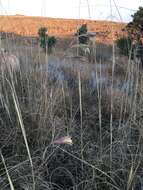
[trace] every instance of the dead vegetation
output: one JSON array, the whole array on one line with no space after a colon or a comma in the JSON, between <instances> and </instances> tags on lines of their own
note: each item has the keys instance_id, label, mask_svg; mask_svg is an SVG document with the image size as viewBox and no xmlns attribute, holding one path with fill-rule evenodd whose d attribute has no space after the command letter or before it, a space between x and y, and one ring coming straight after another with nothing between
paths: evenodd
<instances>
[{"instance_id":1,"label":"dead vegetation","mask_svg":"<svg viewBox=\"0 0 143 190\"><path fill-rule=\"evenodd\" d=\"M142 189L143 185L142 157L143 153L142 145L143 141L142 137L143 111L143 79L141 71L138 64L134 64L134 61L128 60L125 67L117 67L118 63L113 61L93 64L80 63L78 67L74 59L70 60L75 63L69 67L68 65L72 63L66 59L61 62L61 56L59 59L52 54L48 59L48 64L46 65L47 60L44 54L36 47L31 47L23 45L11 46L11 42L2 45L10 47L12 52L19 56L20 62L20 72L17 72L14 78L7 74L0 77L0 147L1 151L0 174L0 189L5 190L21 189L24 190L60 190L77 190L90 189L99 190L103 189L107 190L111 189L118 190ZM110 64L110 72L107 68L107 78L102 79L104 64ZM65 78L51 77L50 73L64 74ZM58 139L62 140L62 144L56 144ZM66 142L72 142L71 146ZM95 84L91 84L94 80Z\"/></svg>"}]
</instances>

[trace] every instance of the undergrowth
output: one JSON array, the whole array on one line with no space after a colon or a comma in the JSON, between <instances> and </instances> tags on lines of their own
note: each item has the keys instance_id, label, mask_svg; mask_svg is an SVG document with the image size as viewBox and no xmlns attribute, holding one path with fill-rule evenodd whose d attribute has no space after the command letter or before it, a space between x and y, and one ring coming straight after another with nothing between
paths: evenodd
<instances>
[{"instance_id":1,"label":"undergrowth","mask_svg":"<svg viewBox=\"0 0 143 190\"><path fill-rule=\"evenodd\" d=\"M99 190L103 189L108 190L141 190L143 187L143 161L142 163L143 152L142 145L143 141L142 137L143 111L143 76L138 63L129 60L126 67L120 68L118 73L118 67L115 67L117 75L120 71L122 75L122 83L127 82L128 86L122 91L115 89L111 84L105 85L99 82L94 90L89 87L88 79L82 76L79 71L76 73L70 73L71 77L75 82L73 86L66 81L60 83L55 79L50 78L47 71L41 69L40 62L40 58L36 60L38 65L33 64L29 57L21 59L21 71L16 73L12 77L7 73L1 74L0 79L0 147L1 151L0 174L0 189L5 190L11 189L20 190L88 190ZM68 135L72 136L73 145L53 145L54 140ZM31 63L29 67L23 67L24 59ZM113 76L113 70L111 70L111 80ZM96 73L99 78L101 73ZM69 73L69 69L63 71Z\"/></svg>"}]
</instances>

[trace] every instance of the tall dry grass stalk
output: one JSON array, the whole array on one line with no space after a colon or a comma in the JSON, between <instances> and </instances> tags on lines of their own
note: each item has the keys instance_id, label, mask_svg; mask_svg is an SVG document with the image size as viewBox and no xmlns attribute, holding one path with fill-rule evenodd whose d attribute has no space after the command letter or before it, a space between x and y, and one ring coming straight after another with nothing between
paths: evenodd
<instances>
[{"instance_id":1,"label":"tall dry grass stalk","mask_svg":"<svg viewBox=\"0 0 143 190\"><path fill-rule=\"evenodd\" d=\"M0 152L1 157L2 161L3 164L6 172L7 177L9 182L10 188L11 190L15 190L13 183L9 174L9 172L6 165L5 160L2 154L2 152Z\"/></svg>"},{"instance_id":2,"label":"tall dry grass stalk","mask_svg":"<svg viewBox=\"0 0 143 190\"><path fill-rule=\"evenodd\" d=\"M16 111L20 125L22 133L24 140L28 155L31 167L32 176L33 182L33 190L35 190L35 184L36 186L35 181L34 167L33 165L32 158L29 147L28 142L26 135L25 127L24 126L22 117L21 112L19 105L17 96L16 95L15 89L12 87L12 95Z\"/></svg>"},{"instance_id":3,"label":"tall dry grass stalk","mask_svg":"<svg viewBox=\"0 0 143 190\"><path fill-rule=\"evenodd\" d=\"M99 129L100 143L100 159L102 159L102 153L103 149L102 144L102 108L101 104L102 98L102 84L99 83L100 78L102 77L101 72L101 62L100 65L100 70L99 75L96 68L96 74L97 88L98 102L98 113L99 121L99 125L100 131Z\"/></svg>"},{"instance_id":4,"label":"tall dry grass stalk","mask_svg":"<svg viewBox=\"0 0 143 190\"><path fill-rule=\"evenodd\" d=\"M29 159L31 167L32 176L33 182L33 190L35 190L35 183L34 168L32 160L32 155L31 157L30 149L28 144L28 140L27 140L25 128L23 122L22 116L19 103L15 88L15 82L13 77L13 73L11 76L11 73L7 73L10 74L10 79L6 78L4 78L4 79L8 85L10 89L10 91L14 104L15 109L17 116L20 126L24 140L25 144ZM12 116L9 115L9 116L11 119L12 120L11 116L12 118ZM9 114L9 111L8 112ZM10 178L9 179L10 181Z\"/></svg>"},{"instance_id":5,"label":"tall dry grass stalk","mask_svg":"<svg viewBox=\"0 0 143 190\"><path fill-rule=\"evenodd\" d=\"M84 146L83 145L83 131L84 133L83 128L83 115L82 100L82 90L81 79L81 75L79 71L78 76L78 80L79 84L78 82L79 90L79 101L80 115L80 136L81 150L81 156L82 160L84 160L83 151ZM84 168L82 161L81 164L81 168L83 172L83 166Z\"/></svg>"}]
</instances>

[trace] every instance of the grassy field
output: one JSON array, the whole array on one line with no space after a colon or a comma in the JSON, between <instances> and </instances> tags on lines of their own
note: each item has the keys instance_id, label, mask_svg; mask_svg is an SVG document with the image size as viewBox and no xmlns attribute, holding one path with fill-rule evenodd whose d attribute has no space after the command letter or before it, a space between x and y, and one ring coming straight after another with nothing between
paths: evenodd
<instances>
[{"instance_id":1,"label":"grassy field","mask_svg":"<svg viewBox=\"0 0 143 190\"><path fill-rule=\"evenodd\" d=\"M30 46L11 40L3 40L2 45L20 58L20 71L10 75L6 72L0 74L0 154L1 158L0 165L0 189L5 190L110 190L141 190L143 186L143 150L142 146L143 140L143 75L139 63L135 60L131 60L120 56L116 50L111 46L98 45L96 58L94 63L89 63L87 59L80 59L75 57L72 50L67 48L66 55L64 48L59 50L59 46L55 48L53 54L49 56L45 56L38 46ZM71 137L73 142L72 146L66 143L57 145L52 142L66 136Z\"/></svg>"},{"instance_id":2,"label":"grassy field","mask_svg":"<svg viewBox=\"0 0 143 190\"><path fill-rule=\"evenodd\" d=\"M126 23L122 22L101 21L97 20L93 20L75 19L68 19L52 18L31 16L13 15L9 16L8 15L4 16L0 16L0 30L4 32L15 34L23 36L37 36L37 32L40 27L43 26L47 28L48 28L48 33L50 36L53 35L57 37L68 38L72 36L72 38L77 31L78 26L83 25L81 24L87 23L89 32L96 32L100 34L103 33L97 37L98 42L103 42L107 44L111 44L113 42L113 38L111 30L112 27L115 34L115 38L117 39L120 35L120 37L126 33L121 30L125 27Z\"/></svg>"}]
</instances>

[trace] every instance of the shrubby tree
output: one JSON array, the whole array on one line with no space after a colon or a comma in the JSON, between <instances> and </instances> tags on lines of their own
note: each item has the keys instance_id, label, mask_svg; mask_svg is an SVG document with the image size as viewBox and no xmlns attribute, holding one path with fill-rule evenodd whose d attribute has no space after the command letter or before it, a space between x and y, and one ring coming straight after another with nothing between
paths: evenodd
<instances>
[{"instance_id":1,"label":"shrubby tree","mask_svg":"<svg viewBox=\"0 0 143 190\"><path fill-rule=\"evenodd\" d=\"M132 39L129 37L123 37L121 38L116 41L117 45L117 47L118 47L121 54L126 56L130 56L130 54L131 54L133 49L131 48L133 48L132 43Z\"/></svg>"},{"instance_id":2,"label":"shrubby tree","mask_svg":"<svg viewBox=\"0 0 143 190\"><path fill-rule=\"evenodd\" d=\"M53 36L49 37L51 36L48 36L47 31L49 30L45 27L41 27L40 29L39 27L38 33L39 37L40 47L44 49L45 52L49 51L47 52L51 53L52 51L52 49L56 43L56 38Z\"/></svg>"},{"instance_id":3,"label":"shrubby tree","mask_svg":"<svg viewBox=\"0 0 143 190\"><path fill-rule=\"evenodd\" d=\"M80 36L78 37L79 43L83 44L87 44L89 40L89 37L87 36L86 35L88 31L87 26L87 24L82 24L82 25L77 31L76 35Z\"/></svg>"},{"instance_id":4,"label":"shrubby tree","mask_svg":"<svg viewBox=\"0 0 143 190\"><path fill-rule=\"evenodd\" d=\"M57 40L56 39L54 36L50 36L52 37L48 37L48 51L49 53L53 50L52 49L55 45Z\"/></svg>"},{"instance_id":5,"label":"shrubby tree","mask_svg":"<svg viewBox=\"0 0 143 190\"><path fill-rule=\"evenodd\" d=\"M133 56L133 55L141 59L142 64L143 62L143 7L139 7L139 10L135 13L132 16L132 21L128 23L125 29L127 32L128 37L121 38L117 40L117 45L119 48L120 49L120 53L124 54L129 56L131 52L131 48L132 50L132 58Z\"/></svg>"},{"instance_id":6,"label":"shrubby tree","mask_svg":"<svg viewBox=\"0 0 143 190\"><path fill-rule=\"evenodd\" d=\"M135 13L133 14L135 15L132 15L133 20L131 21L133 22L128 23L128 25L126 27L127 30L129 35L134 39L138 41L138 43L141 39L143 35L143 7L139 7L139 10Z\"/></svg>"},{"instance_id":7,"label":"shrubby tree","mask_svg":"<svg viewBox=\"0 0 143 190\"><path fill-rule=\"evenodd\" d=\"M47 37L48 39L47 31L48 31L46 27L41 27L41 29L40 27L38 31L40 46L41 48L45 49L46 47Z\"/></svg>"}]
</instances>

